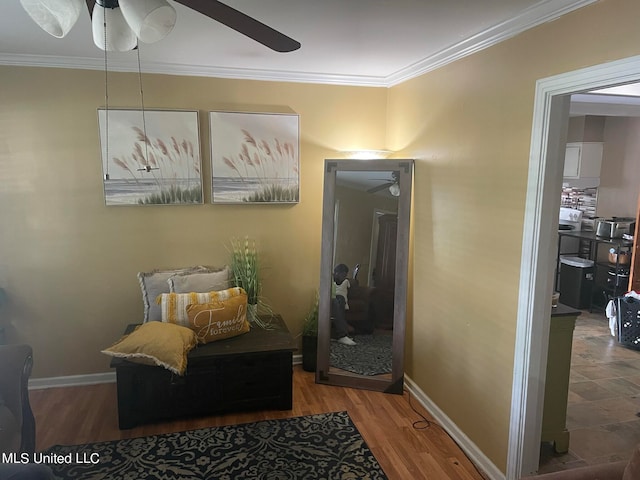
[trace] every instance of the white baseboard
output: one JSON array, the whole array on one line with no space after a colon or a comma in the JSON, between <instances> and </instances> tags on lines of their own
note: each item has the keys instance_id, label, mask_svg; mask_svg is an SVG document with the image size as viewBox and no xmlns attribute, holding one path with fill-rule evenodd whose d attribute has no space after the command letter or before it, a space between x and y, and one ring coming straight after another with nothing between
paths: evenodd
<instances>
[{"instance_id":1,"label":"white baseboard","mask_svg":"<svg viewBox=\"0 0 640 480\"><path fill-rule=\"evenodd\" d=\"M115 372L107 372L103 373L89 374L56 377L38 378L33 378L29 379L29 389L32 390L49 388L75 386L79 386L106 383L112 383L116 381L116 377ZM298 365L302 363L302 354L293 355L293 365Z\"/></svg>"},{"instance_id":2,"label":"white baseboard","mask_svg":"<svg viewBox=\"0 0 640 480\"><path fill-rule=\"evenodd\" d=\"M436 421L454 440L477 467L481 470L492 480L505 480L506 476L493 463L458 427L410 378L405 373L405 386L417 401L433 416Z\"/></svg>"},{"instance_id":3,"label":"white baseboard","mask_svg":"<svg viewBox=\"0 0 640 480\"><path fill-rule=\"evenodd\" d=\"M38 378L33 378L29 379L29 390L50 388L88 385L104 383L111 383L116 381L116 377L115 372L106 372L104 373L88 374L56 377Z\"/></svg>"}]
</instances>

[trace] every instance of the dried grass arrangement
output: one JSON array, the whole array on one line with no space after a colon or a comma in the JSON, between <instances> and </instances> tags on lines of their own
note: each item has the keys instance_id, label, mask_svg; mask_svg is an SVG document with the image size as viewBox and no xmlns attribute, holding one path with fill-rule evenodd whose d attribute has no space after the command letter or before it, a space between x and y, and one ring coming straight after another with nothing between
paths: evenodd
<instances>
[{"instance_id":1,"label":"dried grass arrangement","mask_svg":"<svg viewBox=\"0 0 640 480\"><path fill-rule=\"evenodd\" d=\"M251 324L266 329L272 328L270 319L273 315L272 309L261 295L261 282L259 272L260 263L255 241L245 237L244 241L236 238L231 240L230 258L230 266L233 278L233 282L234 286L243 288L246 292L248 297L248 317Z\"/></svg>"}]
</instances>

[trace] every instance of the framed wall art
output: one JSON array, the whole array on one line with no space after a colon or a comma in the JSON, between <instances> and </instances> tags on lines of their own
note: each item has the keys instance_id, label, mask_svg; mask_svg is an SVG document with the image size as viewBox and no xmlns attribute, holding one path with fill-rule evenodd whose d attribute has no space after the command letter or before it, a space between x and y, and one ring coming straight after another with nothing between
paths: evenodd
<instances>
[{"instance_id":1,"label":"framed wall art","mask_svg":"<svg viewBox=\"0 0 640 480\"><path fill-rule=\"evenodd\" d=\"M212 186L211 203L299 203L299 115L293 114L229 112L214 111L209 113L210 127Z\"/></svg>"},{"instance_id":2,"label":"framed wall art","mask_svg":"<svg viewBox=\"0 0 640 480\"><path fill-rule=\"evenodd\" d=\"M201 154L199 138L198 111L168 110L143 110L129 109L107 109L99 108L98 112L105 201L106 205L178 205L203 203L203 184L201 170Z\"/></svg>"}]
</instances>

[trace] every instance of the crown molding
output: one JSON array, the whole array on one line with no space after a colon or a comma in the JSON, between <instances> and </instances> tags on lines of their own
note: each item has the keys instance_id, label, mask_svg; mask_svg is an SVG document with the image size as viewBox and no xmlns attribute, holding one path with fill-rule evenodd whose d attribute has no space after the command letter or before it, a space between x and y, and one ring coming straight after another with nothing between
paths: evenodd
<instances>
[{"instance_id":1,"label":"crown molding","mask_svg":"<svg viewBox=\"0 0 640 480\"><path fill-rule=\"evenodd\" d=\"M594 3L599 0L546 0L525 10L517 16L490 27L475 35L394 73L387 76L368 76L279 71L273 70L228 68L155 62L143 62L142 71L146 73L270 81L376 87L391 87L451 63L513 37L533 27L556 19L575 10ZM104 70L104 60L96 58L5 54L0 54L0 65L25 66L98 70ZM126 72L138 72L137 62L131 61L114 60L108 62L109 71Z\"/></svg>"},{"instance_id":2,"label":"crown molding","mask_svg":"<svg viewBox=\"0 0 640 480\"><path fill-rule=\"evenodd\" d=\"M221 78L302 83L328 84L352 86L387 87L384 77L310 73L300 72L287 72L272 70L229 68L155 62L143 62L141 67L142 73L164 74L186 76L199 76ZM0 65L36 67L61 68L92 70L104 70L105 64L103 59L82 57L49 56L6 54L0 53ZM109 60L107 70L115 72L138 72L138 66L135 61Z\"/></svg>"},{"instance_id":3,"label":"crown molding","mask_svg":"<svg viewBox=\"0 0 640 480\"><path fill-rule=\"evenodd\" d=\"M481 32L397 72L385 78L386 87L391 87L458 60L511 38L531 28L554 20L566 14L596 2L599 0L546 0L525 10L518 15L484 30Z\"/></svg>"}]
</instances>

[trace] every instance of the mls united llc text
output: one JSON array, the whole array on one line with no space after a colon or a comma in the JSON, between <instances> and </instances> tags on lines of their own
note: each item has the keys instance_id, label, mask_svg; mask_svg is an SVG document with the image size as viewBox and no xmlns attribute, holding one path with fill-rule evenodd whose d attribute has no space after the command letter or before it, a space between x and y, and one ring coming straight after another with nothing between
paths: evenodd
<instances>
[{"instance_id":1,"label":"mls united llc text","mask_svg":"<svg viewBox=\"0 0 640 480\"><path fill-rule=\"evenodd\" d=\"M36 453L32 454L26 453L3 453L1 455L1 463L18 463L25 464L29 463L42 464L96 464L100 462L100 456L97 452L89 453L85 452L81 453L79 452L66 454L44 453Z\"/></svg>"}]
</instances>

